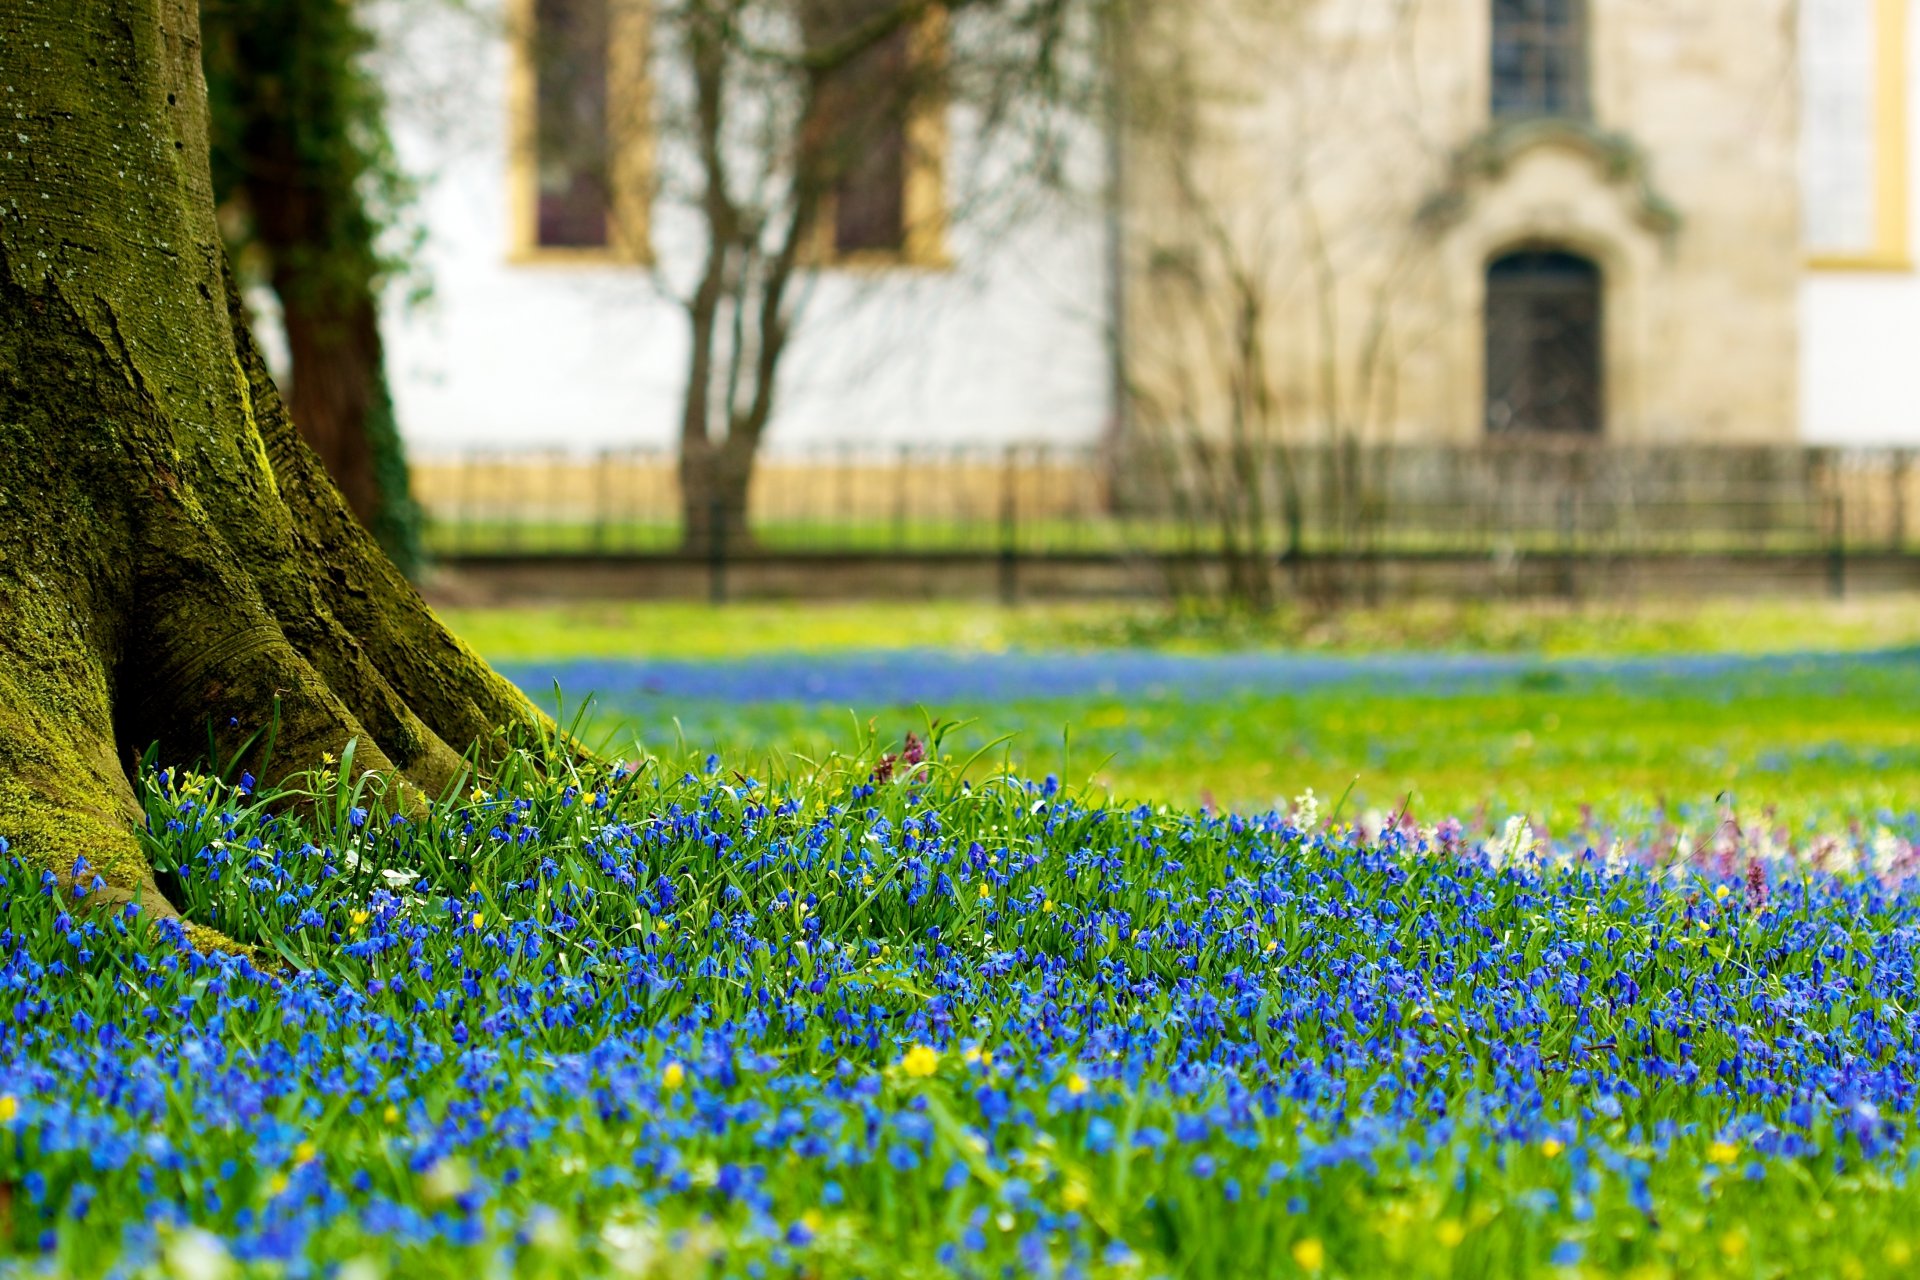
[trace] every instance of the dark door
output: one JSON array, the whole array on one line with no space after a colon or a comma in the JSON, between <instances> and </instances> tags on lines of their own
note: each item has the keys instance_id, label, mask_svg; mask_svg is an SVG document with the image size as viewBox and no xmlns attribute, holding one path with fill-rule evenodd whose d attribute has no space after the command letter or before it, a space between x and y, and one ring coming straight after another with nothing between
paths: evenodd
<instances>
[{"instance_id":1,"label":"dark door","mask_svg":"<svg viewBox=\"0 0 1920 1280\"><path fill-rule=\"evenodd\" d=\"M1602 344L1602 278L1597 266L1585 258L1564 252L1537 250L1499 257L1488 269L1486 299L1486 428L1491 434L1545 432L1598 435L1604 423Z\"/></svg>"}]
</instances>

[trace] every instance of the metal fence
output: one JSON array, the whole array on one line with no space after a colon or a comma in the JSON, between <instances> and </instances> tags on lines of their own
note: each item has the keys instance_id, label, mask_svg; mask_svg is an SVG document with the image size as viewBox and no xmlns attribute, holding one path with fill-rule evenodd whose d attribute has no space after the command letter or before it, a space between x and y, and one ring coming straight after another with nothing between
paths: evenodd
<instances>
[{"instance_id":1,"label":"metal fence","mask_svg":"<svg viewBox=\"0 0 1920 1280\"><path fill-rule=\"evenodd\" d=\"M793 554L981 554L1044 557L1214 554L1237 541L1259 554L1489 555L1543 553L1580 556L1915 551L1920 530L1920 474L1913 451L1898 449L1631 447L1498 441L1480 445L1271 450L1011 447L981 448L835 446L770 452L755 469L746 504L747 537L725 551L735 557ZM593 454L491 451L421 459L414 464L414 491L428 513L430 549L449 557L558 555L668 558L711 553L685 545L678 466L670 451L635 449Z\"/></svg>"}]
</instances>

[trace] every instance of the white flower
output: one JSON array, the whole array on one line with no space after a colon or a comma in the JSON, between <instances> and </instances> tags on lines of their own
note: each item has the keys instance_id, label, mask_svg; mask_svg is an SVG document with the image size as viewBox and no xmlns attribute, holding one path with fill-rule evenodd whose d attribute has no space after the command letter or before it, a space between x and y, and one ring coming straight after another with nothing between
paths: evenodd
<instances>
[{"instance_id":1,"label":"white flower","mask_svg":"<svg viewBox=\"0 0 1920 1280\"><path fill-rule=\"evenodd\" d=\"M235 1272L233 1261L221 1239L200 1228L186 1228L168 1241L164 1253L167 1273L182 1280L224 1280Z\"/></svg>"},{"instance_id":2,"label":"white flower","mask_svg":"<svg viewBox=\"0 0 1920 1280\"><path fill-rule=\"evenodd\" d=\"M1310 786L1294 799L1291 821L1295 828L1302 831L1311 831L1317 828L1319 821L1318 799Z\"/></svg>"},{"instance_id":3,"label":"white flower","mask_svg":"<svg viewBox=\"0 0 1920 1280\"><path fill-rule=\"evenodd\" d=\"M1603 866L1605 874L1612 877L1623 875L1629 869L1630 863L1623 842L1616 838L1608 848L1605 855Z\"/></svg>"},{"instance_id":4,"label":"white flower","mask_svg":"<svg viewBox=\"0 0 1920 1280\"><path fill-rule=\"evenodd\" d=\"M1501 838L1489 852L1489 861L1493 868L1499 869L1509 864L1527 859L1533 854L1537 846L1537 838L1526 818L1520 815L1512 815L1506 822Z\"/></svg>"},{"instance_id":5,"label":"white flower","mask_svg":"<svg viewBox=\"0 0 1920 1280\"><path fill-rule=\"evenodd\" d=\"M1896 835L1885 827L1880 827L1876 831L1871 844L1871 863L1874 876L1885 879L1890 877L1907 849L1904 842Z\"/></svg>"},{"instance_id":6,"label":"white flower","mask_svg":"<svg viewBox=\"0 0 1920 1280\"><path fill-rule=\"evenodd\" d=\"M612 1270L619 1274L630 1276L643 1276L651 1271L658 1252L660 1243L657 1233L649 1223L628 1219L616 1219L605 1224L600 1231L602 1246Z\"/></svg>"},{"instance_id":7,"label":"white flower","mask_svg":"<svg viewBox=\"0 0 1920 1280\"><path fill-rule=\"evenodd\" d=\"M1849 840L1833 839L1827 844L1825 862L1827 871L1837 876L1850 876L1859 873L1861 861L1861 850Z\"/></svg>"}]
</instances>

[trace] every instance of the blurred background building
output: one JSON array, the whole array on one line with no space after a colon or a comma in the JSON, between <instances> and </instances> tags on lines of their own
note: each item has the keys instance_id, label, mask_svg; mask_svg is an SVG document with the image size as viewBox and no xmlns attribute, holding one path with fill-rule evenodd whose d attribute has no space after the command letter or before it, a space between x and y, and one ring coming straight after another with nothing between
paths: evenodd
<instances>
[{"instance_id":1,"label":"blurred background building","mask_svg":"<svg viewBox=\"0 0 1920 1280\"><path fill-rule=\"evenodd\" d=\"M965 14L919 24L834 72L825 102L735 135L744 148L873 115L802 239L769 422L742 459L727 460L725 424L696 433L708 461L752 478L696 501L689 467L690 309L713 235L690 125L693 80L667 11L646 0L363 0L400 168L420 179L410 280L432 283L424 305L391 288L383 329L395 413L440 554L585 550L598 554L705 555L716 536L742 548L1172 559L1178 550L1260 565L1456 553L1510 570L1520 560L1714 552L1816 554L1825 581L1836 549L1911 550L1920 445L1920 278L1914 273L1915 0L1134 0L1091 47L1121 74L1049 113L1051 149L1010 146L1007 103L968 96L966 67L986 39ZM885 10L891 0L801 0L798 23ZM903 75L927 66L937 91L902 93ZM894 117L859 105L899 98Z\"/></svg>"},{"instance_id":2,"label":"blurred background building","mask_svg":"<svg viewBox=\"0 0 1920 1280\"><path fill-rule=\"evenodd\" d=\"M958 216L932 242L883 227L849 227L813 281L812 318L792 359L772 440L889 443L1093 442L1113 425L1112 299L1130 296L1130 366L1164 351L1165 277L1194 269L1194 224L1230 230L1243 265L1264 275L1275 391L1284 410L1307 422L1373 398L1394 421L1359 425L1383 439L1471 441L1485 431L1566 430L1626 441L1904 442L1920 438L1920 368L1903 353L1920 324L1920 291L1911 272L1914 50L1908 0L1460 0L1456 2L1199 0L1162 16L1138 62L1147 74L1195 77L1184 120L1148 118L1128 136L1125 289L1111 289L1108 227L1097 184L980 221ZM479 12L412 6L386 25L395 133L407 168L426 177L420 216L435 300L428 308L395 308L388 325L399 422L414 449L672 444L684 358L684 327L648 274L692 247L668 215L651 218L643 243L621 244L579 172L533 154L537 113L618 112L613 23L591 11L619 0L499 0ZM866 176L949 206L974 198L992 157L967 152L972 122L956 107L940 165L911 149ZM544 23L576 27L544 90L531 53ZM600 128L592 147L646 149L631 129Z\"/></svg>"}]
</instances>

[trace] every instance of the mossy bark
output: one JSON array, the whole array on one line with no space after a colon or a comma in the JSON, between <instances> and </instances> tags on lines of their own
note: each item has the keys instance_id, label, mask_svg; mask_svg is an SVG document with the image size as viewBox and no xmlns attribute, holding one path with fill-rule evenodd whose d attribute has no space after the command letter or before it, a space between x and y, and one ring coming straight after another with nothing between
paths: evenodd
<instances>
[{"instance_id":1,"label":"mossy bark","mask_svg":"<svg viewBox=\"0 0 1920 1280\"><path fill-rule=\"evenodd\" d=\"M356 766L393 772L428 792L448 786L462 767L457 749L513 726L551 728L530 702L444 629L350 511L292 425L246 328L214 219L196 5L188 0L18 0L0 10L0 99L8 124L0 149L0 833L31 863L68 879L80 858L105 877L117 898L153 885L131 825L139 818L127 768L152 741L176 761L204 755L209 735L230 751L278 709L279 727L268 778L311 767L357 738Z\"/></svg>"}]
</instances>

